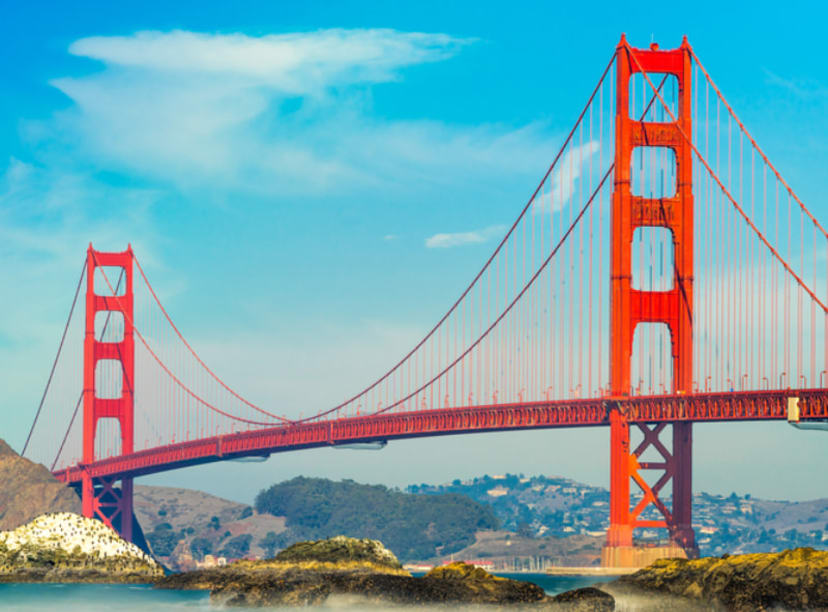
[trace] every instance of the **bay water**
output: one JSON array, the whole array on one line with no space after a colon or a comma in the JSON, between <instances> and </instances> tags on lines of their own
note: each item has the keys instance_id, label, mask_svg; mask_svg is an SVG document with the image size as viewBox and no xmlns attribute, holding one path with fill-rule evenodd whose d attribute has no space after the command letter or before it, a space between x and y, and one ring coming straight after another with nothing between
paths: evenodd
<instances>
[{"instance_id":1,"label":"bay water","mask_svg":"<svg viewBox=\"0 0 828 612\"><path fill-rule=\"evenodd\" d=\"M59 584L0 584L0 610L14 612L130 612L216 611L216 607L210 605L208 591L189 591L157 590L148 585ZM552 595L568 590L611 580L607 578L591 576L549 576L545 574L499 574L510 578L533 582ZM348 606L348 609L358 610L364 606ZM328 610L339 606L334 605L323 608ZM377 611L378 606L371 606L371 610ZM494 610L487 605L486 610ZM423 611L428 608L416 608Z\"/></svg>"}]
</instances>

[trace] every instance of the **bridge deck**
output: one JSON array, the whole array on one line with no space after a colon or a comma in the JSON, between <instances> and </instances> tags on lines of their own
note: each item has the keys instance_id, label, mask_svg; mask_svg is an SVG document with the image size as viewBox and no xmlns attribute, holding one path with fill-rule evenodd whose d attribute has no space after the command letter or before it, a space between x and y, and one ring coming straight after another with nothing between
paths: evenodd
<instances>
[{"instance_id":1,"label":"bridge deck","mask_svg":"<svg viewBox=\"0 0 828 612\"><path fill-rule=\"evenodd\" d=\"M133 477L218 461L341 444L431 436L551 428L605 426L609 424L609 411L615 406L627 414L630 422L649 423L681 421L702 422L786 420L789 398L799 398L799 418L803 421L828 419L828 389L762 391L574 400L448 408L401 413L370 415L275 427L211 437L152 448L127 455L103 459L87 465L77 465L55 472L55 476L68 483L79 482L86 471L94 478L115 475Z\"/></svg>"}]
</instances>

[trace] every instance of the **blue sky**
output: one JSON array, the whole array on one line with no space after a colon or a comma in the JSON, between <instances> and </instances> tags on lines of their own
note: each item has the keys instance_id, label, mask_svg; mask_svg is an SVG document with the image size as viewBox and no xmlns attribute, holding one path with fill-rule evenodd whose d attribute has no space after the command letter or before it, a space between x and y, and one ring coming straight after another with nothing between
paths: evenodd
<instances>
[{"instance_id":1,"label":"blue sky","mask_svg":"<svg viewBox=\"0 0 828 612\"><path fill-rule=\"evenodd\" d=\"M258 401L294 407L311 386L333 403L360 386L408 348L441 314L488 255L502 227L511 223L550 161L624 31L634 45L677 46L683 33L769 156L824 225L828 220L824 169L828 156L828 73L824 61L824 9L804 4L752 4L749 11L724 3L694 4L693 10L590 4L452 2L382 3L142 2L4 3L0 32L2 43L0 124L0 382L5 390L2 436L20 449L45 379L86 246L119 251L131 241L179 326L216 369ZM606 430L492 435L398 443L376 454L315 451L277 457L260 466L221 465L156 477L153 482L195 486L248 501L261 485L302 473L400 485L502 471L555 473L606 486L608 479ZM783 425L698 426L694 488L722 492L734 490L772 497L814 498L826 495L824 435L796 432Z\"/></svg>"}]
</instances>

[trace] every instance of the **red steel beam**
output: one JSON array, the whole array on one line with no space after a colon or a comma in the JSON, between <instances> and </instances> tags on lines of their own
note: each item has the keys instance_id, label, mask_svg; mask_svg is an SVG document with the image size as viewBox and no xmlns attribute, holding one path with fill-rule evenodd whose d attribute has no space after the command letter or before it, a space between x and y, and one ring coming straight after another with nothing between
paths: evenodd
<instances>
[{"instance_id":1,"label":"red steel beam","mask_svg":"<svg viewBox=\"0 0 828 612\"><path fill-rule=\"evenodd\" d=\"M452 408L394 414L371 415L276 427L211 437L163 446L74 466L53 473L66 483L80 482L84 474L91 478L119 476L133 477L228 459L358 442L503 431L609 425L609 410L617 406L630 423L754 421L786 420L789 397L799 397L799 416L802 421L828 419L828 389L742 392L592 399Z\"/></svg>"}]
</instances>

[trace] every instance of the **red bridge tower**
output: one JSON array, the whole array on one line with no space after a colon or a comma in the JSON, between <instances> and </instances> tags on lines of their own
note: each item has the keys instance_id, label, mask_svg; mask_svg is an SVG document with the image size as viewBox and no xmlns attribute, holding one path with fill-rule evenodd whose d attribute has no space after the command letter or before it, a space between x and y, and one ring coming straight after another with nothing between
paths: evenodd
<instances>
[{"instance_id":1,"label":"red bridge tower","mask_svg":"<svg viewBox=\"0 0 828 612\"><path fill-rule=\"evenodd\" d=\"M663 323L669 328L673 362L673 393L690 393L692 389L693 235L692 150L679 131L691 134L691 53L686 38L679 49L664 51L653 45L648 49L633 49L622 36L616 59L617 86L615 176L612 206L611 235L610 385L612 397L630 396L631 390L631 362L635 330L639 323ZM634 566L648 561L644 552L634 546L633 530L642 527L668 528L673 543L692 557L697 555L691 520L691 465L692 425L688 422L672 422L672 450L658 438L667 425L639 425L645 437L638 447L631 451L629 415L617 406L611 410L610 439L611 450L610 523L602 560L604 566ZM635 230L641 227L662 227L671 230L674 251L673 287L666 291L641 291L632 288L632 241ZM656 123L630 118L630 82L633 75L641 71L675 76L678 87L678 122ZM666 147L674 151L676 163L676 188L673 197L649 198L631 193L632 152L635 147ZM657 462L639 462L638 458L652 445L663 458ZM668 509L659 496L666 484L672 480L672 508ZM664 520L642 520L642 513L651 504L658 509ZM630 489L631 480L642 490L643 499L631 508ZM651 487L642 476L641 470L662 472ZM647 84L648 98L654 94ZM653 105L662 106L657 98Z\"/></svg>"},{"instance_id":2,"label":"red bridge tower","mask_svg":"<svg viewBox=\"0 0 828 612\"><path fill-rule=\"evenodd\" d=\"M97 459L95 452L95 440L100 419L117 419L120 428L121 454L133 453L134 447L134 379L133 296L133 254L130 247L123 253L107 253L95 251L90 244L87 254L87 282L84 354L83 421L83 454L81 468ZM94 479L84 472L81 487L83 516L97 518L120 533L125 540L132 541L133 510L133 478L120 478L120 488L115 488L119 477ZM101 390L97 388L96 373L101 362L107 360L116 361L122 374L120 397L100 397ZM97 313L104 313L103 321L107 321L117 312L123 317L123 337L118 341L106 342L106 337L96 338L96 317ZM119 290L115 286L111 287L100 277L103 287L95 288L96 268L109 267L122 270L120 277L125 284L122 295L112 295ZM117 282L108 276L109 282Z\"/></svg>"}]
</instances>

